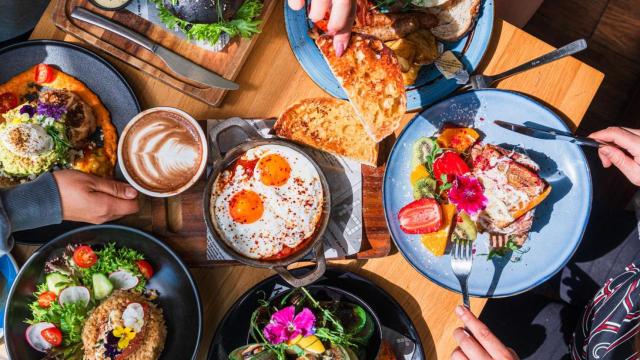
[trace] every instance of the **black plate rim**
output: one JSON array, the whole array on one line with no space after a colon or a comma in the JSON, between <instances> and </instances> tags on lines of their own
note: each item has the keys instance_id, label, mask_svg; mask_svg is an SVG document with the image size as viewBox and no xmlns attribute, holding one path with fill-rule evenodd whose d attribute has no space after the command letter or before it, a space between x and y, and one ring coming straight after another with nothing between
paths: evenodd
<instances>
[{"instance_id":1,"label":"black plate rim","mask_svg":"<svg viewBox=\"0 0 640 360\"><path fill-rule=\"evenodd\" d=\"M162 241L158 239L154 236L144 231L123 225L111 224L104 225L90 225L77 228L64 233L40 246L25 262L20 269L15 279L7 296L7 301L5 307L5 312L3 322L5 325L8 315L8 311L6 311L9 305L8 299L13 298L16 285L22 276L25 270L34 260L37 254L41 253L43 250L54 246L56 242L63 238L68 237L80 232L96 230L97 229L115 229L133 232L138 234L146 238L162 248L170 254L179 266L187 275L192 289L196 294L196 299L199 324L196 344L191 359L196 359L198 354L202 338L204 318L202 304L198 287L194 280L190 270L176 252Z\"/></svg>"},{"instance_id":2,"label":"black plate rim","mask_svg":"<svg viewBox=\"0 0 640 360\"><path fill-rule=\"evenodd\" d=\"M139 113L141 109L140 103L131 86L120 72L110 63L96 53L79 45L59 40L40 39L19 42L0 49L0 55L3 55L14 50L34 46L51 46L69 49L65 51L78 51L95 59L99 62L106 66L109 71L118 78L128 91L130 97L135 104L136 108L135 110ZM35 241L28 241L16 240L15 243L22 245L43 245L51 240L36 238ZM62 233L66 234L67 232Z\"/></svg>"},{"instance_id":3,"label":"black plate rim","mask_svg":"<svg viewBox=\"0 0 640 360\"><path fill-rule=\"evenodd\" d=\"M328 277L327 273L333 271L340 273L340 275L349 275L356 279L374 287L392 304L399 310L400 316L405 318L411 326L410 328L416 336L410 340L415 342L416 347L420 349L424 360L424 351L420 335L413 321L402 306L384 289L365 277L359 274L342 268L337 266L327 266L327 270L323 276ZM265 279L257 283L238 298L225 314L221 321L218 323L211 339L207 353L207 359L213 359L212 354L214 341L222 327L227 321L233 312L235 312L242 303L260 287L269 282L279 279L281 277L276 274ZM294 271L302 269L307 269L313 266L305 266L291 270ZM334 285L333 286L347 292L351 293L350 291ZM380 325L385 326L381 320ZM310 285L316 285L316 282ZM358 295L352 294L360 298Z\"/></svg>"}]
</instances>

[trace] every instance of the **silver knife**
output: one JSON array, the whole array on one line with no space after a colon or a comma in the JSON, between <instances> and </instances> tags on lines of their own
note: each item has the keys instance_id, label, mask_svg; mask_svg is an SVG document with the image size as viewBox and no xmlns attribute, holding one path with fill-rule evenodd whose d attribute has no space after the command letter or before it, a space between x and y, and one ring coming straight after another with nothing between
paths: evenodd
<instances>
[{"instance_id":1,"label":"silver knife","mask_svg":"<svg viewBox=\"0 0 640 360\"><path fill-rule=\"evenodd\" d=\"M117 34L143 47L158 56L175 73L208 87L220 88L230 90L235 90L239 89L239 85L216 74L200 66L156 43L136 32L99 15L93 13L81 7L75 7L71 13L71 17L94 25Z\"/></svg>"},{"instance_id":2,"label":"silver knife","mask_svg":"<svg viewBox=\"0 0 640 360\"><path fill-rule=\"evenodd\" d=\"M546 130L538 129L508 122L499 120L495 120L494 123L499 126L508 130L539 139L560 140L567 141L575 144L580 145L598 148L604 145L616 146L611 144L600 142L594 139L574 135L563 131L550 129Z\"/></svg>"}]
</instances>

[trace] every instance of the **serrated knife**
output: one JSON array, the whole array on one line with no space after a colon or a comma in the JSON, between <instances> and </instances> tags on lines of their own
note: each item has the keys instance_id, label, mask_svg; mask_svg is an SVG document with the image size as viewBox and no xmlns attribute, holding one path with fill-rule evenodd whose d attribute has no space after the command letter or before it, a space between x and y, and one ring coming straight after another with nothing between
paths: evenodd
<instances>
[{"instance_id":1,"label":"serrated knife","mask_svg":"<svg viewBox=\"0 0 640 360\"><path fill-rule=\"evenodd\" d=\"M141 46L150 51L163 60L166 65L174 72L179 75L194 81L207 87L212 87L230 90L235 90L239 89L239 85L216 74L202 67L158 44L138 33L112 21L104 17L93 13L81 7L75 7L71 13L72 18L86 22L119 35Z\"/></svg>"},{"instance_id":2,"label":"serrated knife","mask_svg":"<svg viewBox=\"0 0 640 360\"><path fill-rule=\"evenodd\" d=\"M574 144L598 148L604 145L616 146L616 145L600 142L594 139L574 135L570 133L563 131L550 129L546 130L529 127L500 120L495 120L494 123L499 126L508 130L539 139L556 140L561 140L570 142Z\"/></svg>"}]
</instances>

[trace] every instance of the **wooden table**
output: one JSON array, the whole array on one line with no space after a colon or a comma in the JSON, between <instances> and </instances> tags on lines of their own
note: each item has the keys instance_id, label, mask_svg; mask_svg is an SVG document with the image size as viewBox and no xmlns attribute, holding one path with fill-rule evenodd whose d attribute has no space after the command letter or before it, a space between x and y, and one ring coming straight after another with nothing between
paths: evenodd
<instances>
[{"instance_id":1,"label":"wooden table","mask_svg":"<svg viewBox=\"0 0 640 360\"><path fill-rule=\"evenodd\" d=\"M276 116L289 104L299 99L317 96L327 96L306 74L298 64L290 49L286 36L281 0L237 80L243 90L229 93L221 108L213 108L184 95L120 62L106 56L127 78L145 108L164 105L180 108L201 119L237 116L251 118ZM413 318L429 359L447 359L455 346L451 333L459 324L452 310L460 301L459 295L438 287L415 271L398 252L385 258L369 260L336 261L332 264L366 276L392 295ZM602 73L572 58L568 58L511 78L500 83L498 87L522 92L539 100L562 114L569 125L575 129L579 124L603 79ZM272 275L271 271L238 266L210 269L191 269L200 289L204 310L204 333L198 358L204 358L216 327L227 310L243 292L261 280ZM551 50L552 47L505 22L497 20L495 25L493 39L481 68L486 74L493 74L512 67ZM75 41L55 28L51 20L52 2L31 37ZM13 252L20 263L35 249L18 245ZM487 300L473 298L470 303L474 313L479 314ZM405 120L409 120L414 115L408 114Z\"/></svg>"}]
</instances>

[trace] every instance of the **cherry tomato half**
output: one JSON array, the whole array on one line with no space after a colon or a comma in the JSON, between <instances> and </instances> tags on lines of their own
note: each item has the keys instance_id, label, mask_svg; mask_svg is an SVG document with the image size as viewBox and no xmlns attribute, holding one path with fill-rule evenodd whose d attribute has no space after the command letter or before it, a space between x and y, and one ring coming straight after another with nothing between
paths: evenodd
<instances>
[{"instance_id":1,"label":"cherry tomato half","mask_svg":"<svg viewBox=\"0 0 640 360\"><path fill-rule=\"evenodd\" d=\"M96 263L98 258L96 253L89 246L83 245L75 249L73 255L73 259L76 264L77 265L82 268L89 268Z\"/></svg>"},{"instance_id":2,"label":"cherry tomato half","mask_svg":"<svg viewBox=\"0 0 640 360\"><path fill-rule=\"evenodd\" d=\"M52 302L56 301L56 296L54 292L49 291L45 291L39 295L37 300L40 307L43 308L48 308Z\"/></svg>"},{"instance_id":3,"label":"cherry tomato half","mask_svg":"<svg viewBox=\"0 0 640 360\"><path fill-rule=\"evenodd\" d=\"M429 198L423 198L412 202L403 207L399 212L398 215L399 224L402 231L408 234L425 234L437 231L442 227L442 210L440 205L436 200Z\"/></svg>"},{"instance_id":4,"label":"cherry tomato half","mask_svg":"<svg viewBox=\"0 0 640 360\"><path fill-rule=\"evenodd\" d=\"M150 263L145 260L137 260L136 263L140 272L147 280L151 278L153 276L154 272L153 268Z\"/></svg>"},{"instance_id":5,"label":"cherry tomato half","mask_svg":"<svg viewBox=\"0 0 640 360\"><path fill-rule=\"evenodd\" d=\"M43 330L41 332L42 337L49 343L53 346L56 347L61 345L63 339L61 331L56 327L54 326L55 327L50 327Z\"/></svg>"},{"instance_id":6,"label":"cherry tomato half","mask_svg":"<svg viewBox=\"0 0 640 360\"><path fill-rule=\"evenodd\" d=\"M50 83L55 79L56 75L55 70L47 64L38 64L35 68L34 80L36 84Z\"/></svg>"},{"instance_id":7,"label":"cherry tomato half","mask_svg":"<svg viewBox=\"0 0 640 360\"><path fill-rule=\"evenodd\" d=\"M17 96L13 93L9 92L7 92L0 95L0 114L4 113L14 108L18 105L18 100Z\"/></svg>"}]
</instances>

